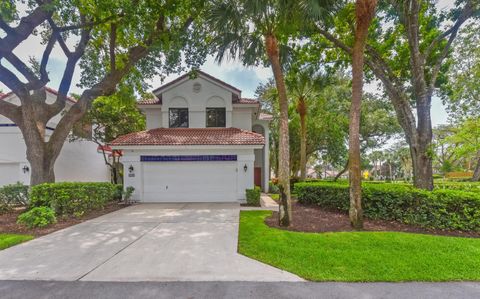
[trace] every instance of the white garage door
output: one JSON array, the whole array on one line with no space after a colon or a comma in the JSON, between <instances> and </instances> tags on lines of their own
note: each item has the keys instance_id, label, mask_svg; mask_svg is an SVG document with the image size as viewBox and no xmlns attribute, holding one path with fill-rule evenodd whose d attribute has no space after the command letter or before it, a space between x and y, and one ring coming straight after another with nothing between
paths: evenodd
<instances>
[{"instance_id":1,"label":"white garage door","mask_svg":"<svg viewBox=\"0 0 480 299\"><path fill-rule=\"evenodd\" d=\"M199 162L144 162L143 165L143 202L232 202L236 200L236 187L237 181L236 162L225 161L211 162L197 161Z\"/></svg>"}]
</instances>

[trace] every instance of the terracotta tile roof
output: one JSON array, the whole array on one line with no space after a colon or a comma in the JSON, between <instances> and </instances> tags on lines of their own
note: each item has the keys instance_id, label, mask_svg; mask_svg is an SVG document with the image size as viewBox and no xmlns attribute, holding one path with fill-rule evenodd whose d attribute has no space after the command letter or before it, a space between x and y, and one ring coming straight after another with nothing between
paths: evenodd
<instances>
[{"instance_id":1,"label":"terracotta tile roof","mask_svg":"<svg viewBox=\"0 0 480 299\"><path fill-rule=\"evenodd\" d=\"M53 94L57 96L59 95L58 91L53 89L49 87L45 87L46 91ZM13 92L10 92L6 93L0 93L0 100L1 100L13 94ZM72 103L76 103L76 99L75 99L71 97L67 96L67 100Z\"/></svg>"},{"instance_id":2,"label":"terracotta tile roof","mask_svg":"<svg viewBox=\"0 0 480 299\"><path fill-rule=\"evenodd\" d=\"M156 97L154 98L146 99L142 99L138 101L137 102L138 105L161 105L162 103L160 99Z\"/></svg>"},{"instance_id":3,"label":"terracotta tile roof","mask_svg":"<svg viewBox=\"0 0 480 299\"><path fill-rule=\"evenodd\" d=\"M238 99L232 103L236 104L259 104L259 101L257 99L247 98L240 98Z\"/></svg>"},{"instance_id":4,"label":"terracotta tile roof","mask_svg":"<svg viewBox=\"0 0 480 299\"><path fill-rule=\"evenodd\" d=\"M273 115L265 113L260 113L259 117L257 117L261 120L266 120L268 121L273 120Z\"/></svg>"},{"instance_id":5,"label":"terracotta tile roof","mask_svg":"<svg viewBox=\"0 0 480 299\"><path fill-rule=\"evenodd\" d=\"M264 145L264 137L260 134L236 128L158 128L150 130L132 133L118 137L109 144L110 146L147 145Z\"/></svg>"},{"instance_id":6,"label":"terracotta tile roof","mask_svg":"<svg viewBox=\"0 0 480 299\"><path fill-rule=\"evenodd\" d=\"M234 90L240 93L241 91L237 88L227 83L208 74L202 71L198 70L194 71L199 75L203 75L205 77L209 78L209 79L229 88ZM185 78L190 76L191 72L189 72L177 78L172 81L161 86L152 92L156 94L160 92L166 88L184 79Z\"/></svg>"}]
</instances>

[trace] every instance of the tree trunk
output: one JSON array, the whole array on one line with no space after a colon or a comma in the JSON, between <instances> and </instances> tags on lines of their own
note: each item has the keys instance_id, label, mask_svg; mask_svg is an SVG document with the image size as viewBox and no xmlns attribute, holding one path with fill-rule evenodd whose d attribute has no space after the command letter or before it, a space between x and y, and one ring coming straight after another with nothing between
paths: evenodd
<instances>
[{"instance_id":1,"label":"tree trunk","mask_svg":"<svg viewBox=\"0 0 480 299\"><path fill-rule=\"evenodd\" d=\"M374 15L377 0L357 0L355 9L356 19L355 37L352 55L352 100L350 113L349 136L349 174L350 196L350 203L349 216L352 227L356 229L363 229L363 212L361 202L361 177L360 144L360 127L361 103L363 92L363 81L364 49L369 27Z\"/></svg>"},{"instance_id":2,"label":"tree trunk","mask_svg":"<svg viewBox=\"0 0 480 299\"><path fill-rule=\"evenodd\" d=\"M478 151L477 154L476 160L476 164L473 175L472 180L473 181L477 182L480 181L480 151Z\"/></svg>"},{"instance_id":3,"label":"tree trunk","mask_svg":"<svg viewBox=\"0 0 480 299\"><path fill-rule=\"evenodd\" d=\"M278 43L276 37L271 34L265 36L265 42L267 54L272 67L272 72L273 72L279 97L279 109L280 113L279 122L279 153L278 157L279 163L279 187L280 191L279 218L279 222L280 226L290 226L292 219L290 188L289 145L288 111L288 101L282 68L280 64Z\"/></svg>"},{"instance_id":4,"label":"tree trunk","mask_svg":"<svg viewBox=\"0 0 480 299\"><path fill-rule=\"evenodd\" d=\"M297 110L298 110L300 118L300 139L301 137L300 144L300 181L304 181L306 177L306 171L307 157L306 153L307 139L306 116L306 104L304 99L301 99L298 104Z\"/></svg>"},{"instance_id":5,"label":"tree trunk","mask_svg":"<svg viewBox=\"0 0 480 299\"><path fill-rule=\"evenodd\" d=\"M349 161L347 158L347 161L343 169L335 176L333 181L337 181L346 171L347 173L347 171L349 167Z\"/></svg>"},{"instance_id":6,"label":"tree trunk","mask_svg":"<svg viewBox=\"0 0 480 299\"><path fill-rule=\"evenodd\" d=\"M413 183L416 188L424 189L429 190L433 190L433 171L432 160L429 150L431 142L424 144L415 141L410 144L410 153L412 158L413 178Z\"/></svg>"}]
</instances>

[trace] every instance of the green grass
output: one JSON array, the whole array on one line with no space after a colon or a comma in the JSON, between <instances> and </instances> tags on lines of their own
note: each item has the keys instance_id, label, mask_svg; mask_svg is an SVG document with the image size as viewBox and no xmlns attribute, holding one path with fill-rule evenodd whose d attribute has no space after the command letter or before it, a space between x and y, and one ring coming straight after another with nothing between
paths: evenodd
<instances>
[{"instance_id":1,"label":"green grass","mask_svg":"<svg viewBox=\"0 0 480 299\"><path fill-rule=\"evenodd\" d=\"M33 236L29 235L25 235L7 234L0 234L0 250L2 250L26 241L33 239Z\"/></svg>"},{"instance_id":2,"label":"green grass","mask_svg":"<svg viewBox=\"0 0 480 299\"><path fill-rule=\"evenodd\" d=\"M239 241L239 252L247 256L298 275L306 279L316 281L437 281L480 280L480 239L437 236L407 233L385 232L349 232L327 233L304 233L287 231L271 228L264 224L264 218L270 215L271 211L241 211Z\"/></svg>"}]
</instances>

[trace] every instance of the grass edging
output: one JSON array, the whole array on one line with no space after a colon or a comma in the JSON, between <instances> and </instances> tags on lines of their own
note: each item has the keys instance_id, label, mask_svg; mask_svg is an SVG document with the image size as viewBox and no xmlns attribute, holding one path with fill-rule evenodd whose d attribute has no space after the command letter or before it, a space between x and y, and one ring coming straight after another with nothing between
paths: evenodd
<instances>
[{"instance_id":1,"label":"grass edging","mask_svg":"<svg viewBox=\"0 0 480 299\"><path fill-rule=\"evenodd\" d=\"M34 238L33 236L29 235L8 234L0 234L0 250L2 250L13 246L30 240Z\"/></svg>"},{"instance_id":2,"label":"grass edging","mask_svg":"<svg viewBox=\"0 0 480 299\"><path fill-rule=\"evenodd\" d=\"M381 281L388 282L411 281L480 281L480 239L438 236L397 232L346 232L324 233L307 233L287 231L268 227L264 222L265 217L271 216L271 211L241 211L240 218L239 241L238 247L241 254L295 274L303 278L314 281L335 281L354 282Z\"/></svg>"}]
</instances>

